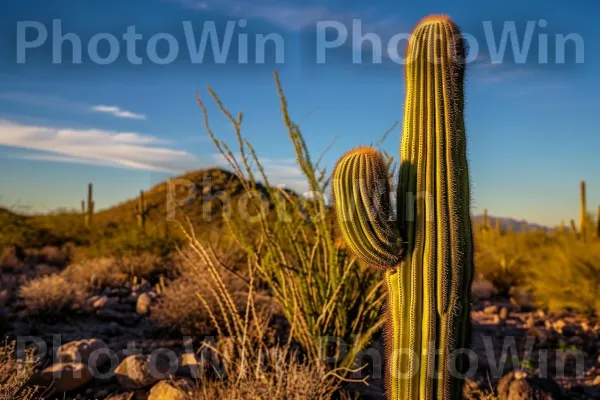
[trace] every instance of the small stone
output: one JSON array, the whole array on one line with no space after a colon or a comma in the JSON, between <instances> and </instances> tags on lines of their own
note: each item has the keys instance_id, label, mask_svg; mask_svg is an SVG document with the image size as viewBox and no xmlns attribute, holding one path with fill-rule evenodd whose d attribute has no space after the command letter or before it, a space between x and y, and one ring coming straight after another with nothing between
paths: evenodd
<instances>
[{"instance_id":1,"label":"small stone","mask_svg":"<svg viewBox=\"0 0 600 400\"><path fill-rule=\"evenodd\" d=\"M115 371L118 383L125 389L132 390L142 389L153 385L160 380L159 377L152 373L152 369L150 363L150 357L146 355L138 355L130 355L122 361Z\"/></svg>"},{"instance_id":2,"label":"small stone","mask_svg":"<svg viewBox=\"0 0 600 400\"><path fill-rule=\"evenodd\" d=\"M52 389L58 392L69 392L78 389L92 381L93 377L91 372L86 365L79 363L57 363L46 368L33 378L32 384L43 387L48 387L51 385Z\"/></svg>"},{"instance_id":3,"label":"small stone","mask_svg":"<svg viewBox=\"0 0 600 400\"><path fill-rule=\"evenodd\" d=\"M57 351L57 357L59 361L63 363L72 362L82 363L93 369L96 369L106 363L110 358L109 353L109 349L105 342L100 339L86 339L63 344Z\"/></svg>"},{"instance_id":4,"label":"small stone","mask_svg":"<svg viewBox=\"0 0 600 400\"><path fill-rule=\"evenodd\" d=\"M119 302L118 298L114 297L102 296L96 300L93 304L94 309L106 308L110 308L113 307L119 303Z\"/></svg>"},{"instance_id":5,"label":"small stone","mask_svg":"<svg viewBox=\"0 0 600 400\"><path fill-rule=\"evenodd\" d=\"M506 307L502 307L500 310L499 314L499 318L502 320L506 320L508 317L508 309Z\"/></svg>"},{"instance_id":6,"label":"small stone","mask_svg":"<svg viewBox=\"0 0 600 400\"><path fill-rule=\"evenodd\" d=\"M596 376L595 378L592 382L592 386L600 386L600 375Z\"/></svg>"},{"instance_id":7,"label":"small stone","mask_svg":"<svg viewBox=\"0 0 600 400\"><path fill-rule=\"evenodd\" d=\"M486 307L485 307L483 311L484 313L490 315L499 313L498 312L498 307L494 305Z\"/></svg>"},{"instance_id":8,"label":"small stone","mask_svg":"<svg viewBox=\"0 0 600 400\"><path fill-rule=\"evenodd\" d=\"M150 390L147 400L188 400L193 392L193 385L188 380L180 378L173 382L167 381L160 381Z\"/></svg>"},{"instance_id":9,"label":"small stone","mask_svg":"<svg viewBox=\"0 0 600 400\"><path fill-rule=\"evenodd\" d=\"M569 339L567 343L569 344L567 345L578 346L582 346L584 343L584 339L579 336L574 336L570 338Z\"/></svg>"},{"instance_id":10,"label":"small stone","mask_svg":"<svg viewBox=\"0 0 600 400\"><path fill-rule=\"evenodd\" d=\"M145 315L148 314L152 300L148 294L146 293L142 293L138 298L136 304L136 312L141 315Z\"/></svg>"}]
</instances>

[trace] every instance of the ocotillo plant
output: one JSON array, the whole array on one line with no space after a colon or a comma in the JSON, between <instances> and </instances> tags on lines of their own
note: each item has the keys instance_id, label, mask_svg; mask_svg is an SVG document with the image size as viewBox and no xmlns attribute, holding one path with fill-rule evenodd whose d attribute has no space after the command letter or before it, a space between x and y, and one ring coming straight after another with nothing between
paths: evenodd
<instances>
[{"instance_id":1,"label":"ocotillo plant","mask_svg":"<svg viewBox=\"0 0 600 400\"><path fill-rule=\"evenodd\" d=\"M451 356L455 350L467 347L470 340L470 290L473 274L473 244L470 211L470 195L464 120L464 41L458 28L450 18L445 16L430 16L420 22L411 35L407 49L405 114L401 148L396 220L389 217L390 204L388 174L383 157L373 148L359 147L343 156L334 169L333 182L336 211L342 235L348 246L364 263L383 269L387 292L386 323L386 390L389 399L425 400L462 398L463 381L456 372L465 372L468 361L461 357L453 361Z\"/></svg>"},{"instance_id":2,"label":"ocotillo plant","mask_svg":"<svg viewBox=\"0 0 600 400\"><path fill-rule=\"evenodd\" d=\"M586 183L582 180L580 183L580 228L580 240L585 241L587 234L587 218L586 195Z\"/></svg>"},{"instance_id":3,"label":"ocotillo plant","mask_svg":"<svg viewBox=\"0 0 600 400\"><path fill-rule=\"evenodd\" d=\"M90 227L92 224L92 219L94 212L94 206L95 204L93 200L93 187L92 183L88 183L87 209L85 209L84 202L82 199L82 212L84 215L84 224L86 228Z\"/></svg>"},{"instance_id":4,"label":"ocotillo plant","mask_svg":"<svg viewBox=\"0 0 600 400\"><path fill-rule=\"evenodd\" d=\"M145 231L145 227L146 221L148 214L148 210L147 205L144 198L144 193L141 189L140 194L138 199L138 203L135 208L135 214L137 219L138 227L143 231Z\"/></svg>"}]
</instances>

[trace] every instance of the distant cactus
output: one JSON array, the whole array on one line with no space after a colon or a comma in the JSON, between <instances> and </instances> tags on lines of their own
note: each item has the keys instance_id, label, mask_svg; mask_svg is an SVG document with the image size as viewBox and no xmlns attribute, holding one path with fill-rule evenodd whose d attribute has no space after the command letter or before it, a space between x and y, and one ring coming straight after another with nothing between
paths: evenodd
<instances>
[{"instance_id":1,"label":"distant cactus","mask_svg":"<svg viewBox=\"0 0 600 400\"><path fill-rule=\"evenodd\" d=\"M92 223L92 219L94 212L95 204L93 200L93 187L92 183L88 183L87 210L85 206L84 200L82 200L81 205L82 209L82 213L84 216L84 224L86 228L91 227Z\"/></svg>"},{"instance_id":2,"label":"distant cactus","mask_svg":"<svg viewBox=\"0 0 600 400\"><path fill-rule=\"evenodd\" d=\"M522 233L526 233L528 230L528 225L526 221L522 221L520 225L520 232Z\"/></svg>"},{"instance_id":3,"label":"distant cactus","mask_svg":"<svg viewBox=\"0 0 600 400\"><path fill-rule=\"evenodd\" d=\"M342 234L349 248L365 263L382 268L387 289L386 378L387 395L389 399L428 400L439 399L450 400L462 398L463 381L452 370L463 372L467 369L467 359L450 357L454 350L468 347L470 338L470 290L473 274L473 245L470 212L470 194L463 110L464 106L464 42L457 26L447 16L430 16L421 21L412 33L407 49L405 114L400 157L399 183L397 201L397 221L389 216L389 187L383 158L375 149L362 147L349 152L340 159L334 171L333 182L336 211Z\"/></svg>"},{"instance_id":4,"label":"distant cactus","mask_svg":"<svg viewBox=\"0 0 600 400\"><path fill-rule=\"evenodd\" d=\"M483 218L482 225L484 230L488 228L488 211L489 210L485 209L483 211Z\"/></svg>"},{"instance_id":5,"label":"distant cactus","mask_svg":"<svg viewBox=\"0 0 600 400\"><path fill-rule=\"evenodd\" d=\"M600 206L599 204L597 214L596 231L596 236L599 240L600 238Z\"/></svg>"},{"instance_id":6,"label":"distant cactus","mask_svg":"<svg viewBox=\"0 0 600 400\"><path fill-rule=\"evenodd\" d=\"M497 218L496 216L495 223L495 230L497 234L501 235L503 232L502 224L500 218Z\"/></svg>"},{"instance_id":7,"label":"distant cactus","mask_svg":"<svg viewBox=\"0 0 600 400\"><path fill-rule=\"evenodd\" d=\"M576 226L574 219L571 219L570 222L570 229L573 235L577 236L578 234Z\"/></svg>"},{"instance_id":8,"label":"distant cactus","mask_svg":"<svg viewBox=\"0 0 600 400\"><path fill-rule=\"evenodd\" d=\"M141 189L140 194L138 199L138 203L135 208L135 214L137 219L138 227L143 231L145 231L146 222L148 214L148 210L147 205L144 198L144 193Z\"/></svg>"},{"instance_id":9,"label":"distant cactus","mask_svg":"<svg viewBox=\"0 0 600 400\"><path fill-rule=\"evenodd\" d=\"M580 230L579 234L580 240L585 241L587 237L587 219L586 194L586 183L582 180L580 183L580 224L579 228Z\"/></svg>"}]
</instances>

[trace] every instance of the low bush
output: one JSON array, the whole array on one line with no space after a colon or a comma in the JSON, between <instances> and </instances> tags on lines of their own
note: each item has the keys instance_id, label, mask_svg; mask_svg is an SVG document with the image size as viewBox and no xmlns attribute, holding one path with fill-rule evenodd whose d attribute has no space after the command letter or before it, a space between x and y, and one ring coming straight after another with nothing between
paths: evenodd
<instances>
[{"instance_id":1,"label":"low bush","mask_svg":"<svg viewBox=\"0 0 600 400\"><path fill-rule=\"evenodd\" d=\"M594 314L600 314L600 252L600 241L585 243L575 240L565 240L545 249L540 255L537 262L533 266L527 285L533 293L537 302L542 306L554 311L569 309Z\"/></svg>"},{"instance_id":2,"label":"low bush","mask_svg":"<svg viewBox=\"0 0 600 400\"><path fill-rule=\"evenodd\" d=\"M81 304L85 298L85 289L78 285L75 285L64 277L59 275L51 275L32 280L22 286L19 293L26 307L25 313L30 317L53 318L62 317L72 309L74 305Z\"/></svg>"}]
</instances>

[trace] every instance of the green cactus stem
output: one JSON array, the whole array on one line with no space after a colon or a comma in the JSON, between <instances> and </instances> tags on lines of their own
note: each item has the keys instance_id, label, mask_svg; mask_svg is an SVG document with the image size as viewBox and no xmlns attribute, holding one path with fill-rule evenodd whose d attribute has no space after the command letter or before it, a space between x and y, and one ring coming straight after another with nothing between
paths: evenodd
<instances>
[{"instance_id":1,"label":"green cactus stem","mask_svg":"<svg viewBox=\"0 0 600 400\"><path fill-rule=\"evenodd\" d=\"M383 268L388 299L386 309L386 388L388 399L399 400L461 399L463 383L456 371L464 372L468 366L465 357L450 357L454 351L468 346L470 339L470 290L473 274L473 247L469 181L464 120L464 41L458 28L450 18L445 16L430 16L421 21L412 33L407 49L405 115L401 148L396 219L384 216L389 206L389 186L381 182L387 175L381 156L372 148L359 148L344 155L337 164L333 176L335 204L342 235L349 248L365 263Z\"/></svg>"}]
</instances>

